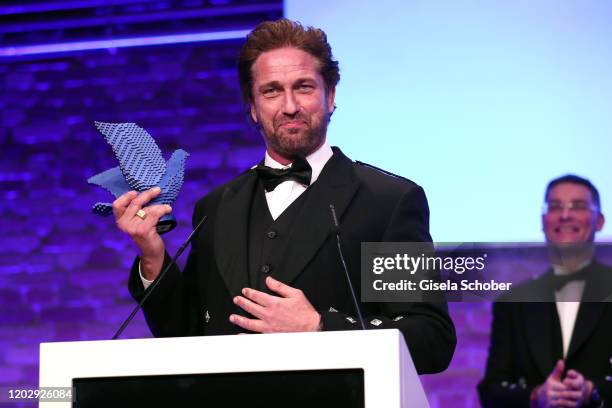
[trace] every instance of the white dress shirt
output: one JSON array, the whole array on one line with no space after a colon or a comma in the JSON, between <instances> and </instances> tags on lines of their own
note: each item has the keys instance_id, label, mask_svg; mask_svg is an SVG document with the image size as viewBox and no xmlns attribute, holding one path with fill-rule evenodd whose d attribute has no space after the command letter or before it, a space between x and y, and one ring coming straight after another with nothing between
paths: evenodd
<instances>
[{"instance_id":1,"label":"white dress shirt","mask_svg":"<svg viewBox=\"0 0 612 408\"><path fill-rule=\"evenodd\" d=\"M279 184L273 191L265 192L266 199L268 207L274 221L308 188L295 180L288 180ZM305 158L312 168L311 185L317 180L323 168L332 156L333 152L327 141L315 151ZM283 165L272 158L266 150L264 161L264 165L272 168L281 169L291 167L291 165ZM140 263L139 266L139 273L145 289L153 282L144 278L140 272Z\"/></svg>"},{"instance_id":2,"label":"white dress shirt","mask_svg":"<svg viewBox=\"0 0 612 408\"><path fill-rule=\"evenodd\" d=\"M556 306L559 318L562 336L563 354L564 358L566 357L571 340L580 304L576 299L581 299L585 285L585 281L580 280L571 281L564 285L559 291L555 291ZM553 271L555 275L567 275L576 271L569 271L558 265L553 265ZM592 260L588 260L576 270L581 270L589 264Z\"/></svg>"}]
</instances>

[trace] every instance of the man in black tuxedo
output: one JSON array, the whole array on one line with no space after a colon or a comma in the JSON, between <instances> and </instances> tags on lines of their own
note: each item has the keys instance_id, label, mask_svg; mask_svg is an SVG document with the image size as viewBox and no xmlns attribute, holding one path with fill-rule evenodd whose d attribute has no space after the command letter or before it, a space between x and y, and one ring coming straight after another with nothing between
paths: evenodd
<instances>
[{"instance_id":1,"label":"man in black tuxedo","mask_svg":"<svg viewBox=\"0 0 612 408\"><path fill-rule=\"evenodd\" d=\"M251 118L263 135L267 148L263 162L209 193L196 204L193 219L194 225L206 214L208 221L194 239L184 273L174 266L143 307L147 321L155 336L172 336L358 329L358 322L337 250L330 205L335 207L343 239L342 243L353 285L359 293L360 244L369 241L430 241L427 199L421 187L410 181L350 160L337 148L330 147L326 139L327 126L334 108L334 99L339 70L323 31L283 19L261 24L250 33L240 54L238 67L242 93ZM443 371L450 362L456 341L454 328L445 303L361 303L368 328L399 328L403 333L418 371L422 373ZM172 210L167 206L142 207L160 192L153 189L138 195L132 191L114 201L114 212L119 228L131 236L141 252L131 272L129 289L137 300L142 298L145 287L155 279L169 260L163 242L155 230L156 220Z\"/></svg>"},{"instance_id":2,"label":"man in black tuxedo","mask_svg":"<svg viewBox=\"0 0 612 408\"><path fill-rule=\"evenodd\" d=\"M602 407L604 399L612 403L612 386L605 378L610 375L612 360L612 269L594 259L594 234L603 228L604 217L600 210L599 193L590 181L574 175L567 175L551 181L546 189L542 223L548 246L552 268L540 277L516 288L511 295L518 299L538 301L538 303L494 302L491 341L485 376L478 387L483 407Z\"/></svg>"}]
</instances>

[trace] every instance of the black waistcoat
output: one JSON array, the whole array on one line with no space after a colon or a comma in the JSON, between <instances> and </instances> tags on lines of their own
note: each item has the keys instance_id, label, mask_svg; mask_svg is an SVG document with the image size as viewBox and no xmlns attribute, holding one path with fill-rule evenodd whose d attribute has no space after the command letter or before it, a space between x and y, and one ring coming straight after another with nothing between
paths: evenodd
<instances>
[{"instance_id":1,"label":"black waistcoat","mask_svg":"<svg viewBox=\"0 0 612 408\"><path fill-rule=\"evenodd\" d=\"M250 208L248 235L248 250L249 282L251 287L267 293L271 293L265 284L265 278L270 275L274 276L274 268L279 265L288 244L287 239L296 219L298 218L310 188L305 191L283 212L274 221L269 210L265 195L265 191L260 180L254 194Z\"/></svg>"}]
</instances>

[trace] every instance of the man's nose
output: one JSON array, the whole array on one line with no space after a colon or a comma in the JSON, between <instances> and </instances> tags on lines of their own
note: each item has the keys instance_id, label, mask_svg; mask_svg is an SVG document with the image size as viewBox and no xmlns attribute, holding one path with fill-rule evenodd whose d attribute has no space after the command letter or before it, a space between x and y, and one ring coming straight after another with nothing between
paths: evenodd
<instances>
[{"instance_id":1,"label":"man's nose","mask_svg":"<svg viewBox=\"0 0 612 408\"><path fill-rule=\"evenodd\" d=\"M283 113L287 115L295 115L300 109L299 103L293 92L289 91L285 93L283 108Z\"/></svg>"},{"instance_id":2,"label":"man's nose","mask_svg":"<svg viewBox=\"0 0 612 408\"><path fill-rule=\"evenodd\" d=\"M571 207L570 209L567 205L563 207L561 214L561 219L565 220L570 218L571 216Z\"/></svg>"}]
</instances>

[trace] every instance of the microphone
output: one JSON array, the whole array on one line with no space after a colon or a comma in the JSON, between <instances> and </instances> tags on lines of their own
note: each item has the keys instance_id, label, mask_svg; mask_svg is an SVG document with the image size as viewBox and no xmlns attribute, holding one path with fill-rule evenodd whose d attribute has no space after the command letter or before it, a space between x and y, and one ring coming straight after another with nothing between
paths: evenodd
<instances>
[{"instance_id":1,"label":"microphone","mask_svg":"<svg viewBox=\"0 0 612 408\"><path fill-rule=\"evenodd\" d=\"M136 314L142 307L145 302L156 287L163 278L172 265L176 263L176 261L184 251L202 225L205 223L208 217L205 215L193 230L168 264L150 286L146 289L143 297L139 303L134 308L128 317L122 324L112 338L112 340L116 340L130 323Z\"/></svg>"},{"instance_id":2,"label":"microphone","mask_svg":"<svg viewBox=\"0 0 612 408\"><path fill-rule=\"evenodd\" d=\"M347 266L344 258L343 253L341 246L340 229L334 205L330 204L329 206L331 213L334 226L331 233L335 235L336 237L338 253L342 264L349 290L351 294L353 303L357 314L360 325L362 330L366 330L364 321L359 304L357 300L355 292L351 282Z\"/></svg>"}]
</instances>

